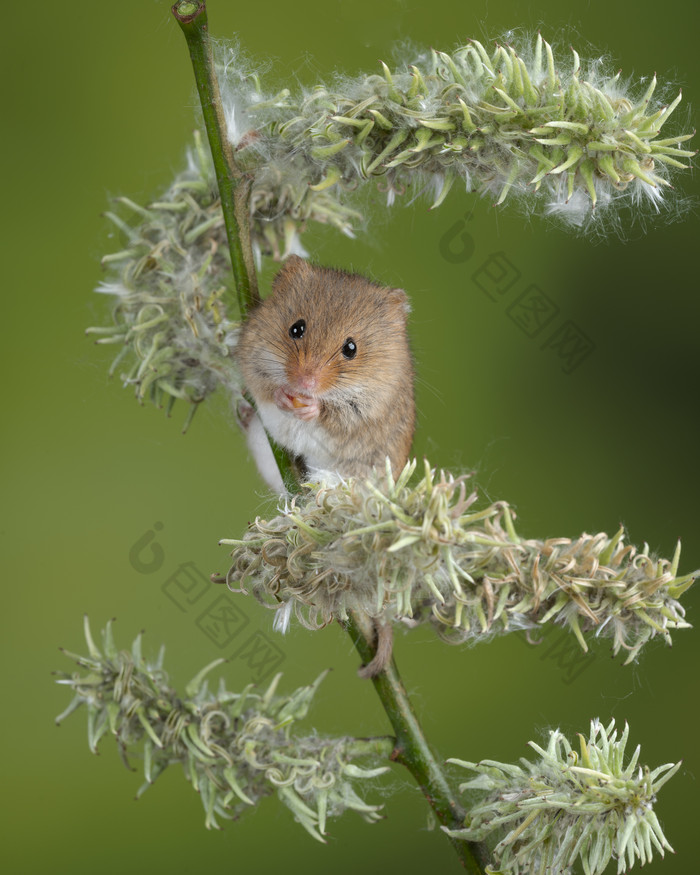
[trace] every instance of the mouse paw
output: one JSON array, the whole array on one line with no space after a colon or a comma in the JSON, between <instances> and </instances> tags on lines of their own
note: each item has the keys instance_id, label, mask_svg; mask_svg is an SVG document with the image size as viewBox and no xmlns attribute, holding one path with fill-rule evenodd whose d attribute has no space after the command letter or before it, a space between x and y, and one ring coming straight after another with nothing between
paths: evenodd
<instances>
[{"instance_id":1,"label":"mouse paw","mask_svg":"<svg viewBox=\"0 0 700 875\"><path fill-rule=\"evenodd\" d=\"M245 432L247 431L255 415L255 409L244 399L240 399L236 408L236 417L241 429Z\"/></svg>"},{"instance_id":2,"label":"mouse paw","mask_svg":"<svg viewBox=\"0 0 700 875\"><path fill-rule=\"evenodd\" d=\"M307 396L291 394L282 388L277 388L274 393L274 401L278 408L284 411L292 413L296 417L304 421L308 421L317 418L320 412L320 404L317 400Z\"/></svg>"},{"instance_id":3,"label":"mouse paw","mask_svg":"<svg viewBox=\"0 0 700 875\"><path fill-rule=\"evenodd\" d=\"M273 398L275 405L281 410L289 412L294 409L294 402L295 396L291 395L281 387L274 390Z\"/></svg>"},{"instance_id":4,"label":"mouse paw","mask_svg":"<svg viewBox=\"0 0 700 875\"><path fill-rule=\"evenodd\" d=\"M308 398L304 396L295 396L295 404L292 410L293 414L299 419L305 421L309 421L318 417L320 413L320 404L316 399Z\"/></svg>"}]
</instances>

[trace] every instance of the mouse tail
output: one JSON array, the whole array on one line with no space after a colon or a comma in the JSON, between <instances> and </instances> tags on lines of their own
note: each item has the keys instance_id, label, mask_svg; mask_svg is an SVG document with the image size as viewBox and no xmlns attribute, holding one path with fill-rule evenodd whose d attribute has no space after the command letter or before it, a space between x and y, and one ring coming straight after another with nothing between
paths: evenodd
<instances>
[{"instance_id":1,"label":"mouse tail","mask_svg":"<svg viewBox=\"0 0 700 875\"><path fill-rule=\"evenodd\" d=\"M370 662L358 669L358 675L363 678L372 678L376 676L384 670L391 660L393 649L393 630L391 624L376 620L373 623L374 628L376 649L374 657Z\"/></svg>"}]
</instances>

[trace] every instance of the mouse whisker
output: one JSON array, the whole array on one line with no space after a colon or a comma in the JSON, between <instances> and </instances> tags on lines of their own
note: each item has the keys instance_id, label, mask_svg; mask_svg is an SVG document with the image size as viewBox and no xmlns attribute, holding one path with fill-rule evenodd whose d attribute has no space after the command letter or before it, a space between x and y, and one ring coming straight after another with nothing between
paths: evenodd
<instances>
[{"instance_id":1,"label":"mouse whisker","mask_svg":"<svg viewBox=\"0 0 700 875\"><path fill-rule=\"evenodd\" d=\"M333 361L335 359L339 356L340 351L336 350L335 352L331 353L331 354L326 361L325 360L324 366L326 366L330 365Z\"/></svg>"},{"instance_id":2,"label":"mouse whisker","mask_svg":"<svg viewBox=\"0 0 700 875\"><path fill-rule=\"evenodd\" d=\"M267 346L278 351L283 355L286 356L288 352L288 347L275 338L268 338L267 341Z\"/></svg>"}]
</instances>

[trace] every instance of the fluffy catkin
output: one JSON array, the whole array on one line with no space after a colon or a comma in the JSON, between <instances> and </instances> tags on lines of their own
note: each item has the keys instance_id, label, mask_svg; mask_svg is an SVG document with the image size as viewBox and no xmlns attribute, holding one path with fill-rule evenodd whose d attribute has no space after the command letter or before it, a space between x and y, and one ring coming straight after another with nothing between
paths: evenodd
<instances>
[{"instance_id":1,"label":"fluffy catkin","mask_svg":"<svg viewBox=\"0 0 700 875\"><path fill-rule=\"evenodd\" d=\"M497 205L516 196L533 208L580 228L594 229L613 206L632 205L636 213L679 205L679 197L670 197L669 176L696 153L680 148L692 135L660 133L680 101L680 94L669 102L656 98L656 77L637 83L623 81L619 73L609 74L600 60L582 61L573 48L568 58L556 56L550 45L538 35L533 45L524 42L521 50L497 44L489 51L476 39L450 53L426 50L377 72L272 94L265 93L258 77L244 75L234 49L222 49L223 99L230 119L229 134L237 149L238 160L254 174L252 213L258 245L277 256L298 250L298 234L309 219L332 223L348 234L354 225L349 194L368 179L378 179L389 203L408 188L433 192L433 207L440 205L455 183L493 198Z\"/></svg>"}]
</instances>

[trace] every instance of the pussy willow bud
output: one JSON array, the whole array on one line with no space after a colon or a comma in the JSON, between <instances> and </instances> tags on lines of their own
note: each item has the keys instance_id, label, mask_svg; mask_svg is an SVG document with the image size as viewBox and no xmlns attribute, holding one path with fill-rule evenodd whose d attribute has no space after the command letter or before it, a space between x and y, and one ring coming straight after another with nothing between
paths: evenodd
<instances>
[{"instance_id":1,"label":"pussy willow bud","mask_svg":"<svg viewBox=\"0 0 700 875\"><path fill-rule=\"evenodd\" d=\"M198 406L222 381L231 388L239 383L231 355L237 325L234 314L225 312L223 298L231 273L224 223L210 160L198 135L188 159L188 167L161 198L145 207L121 197L121 213L129 217L131 224L115 213L106 214L124 235L126 248L104 257L103 263L112 273L96 290L114 297L113 320L110 326L89 328L87 333L97 336L97 344L119 344L121 348L109 372L133 387L139 401L150 400L169 411L178 398L191 404L185 428Z\"/></svg>"},{"instance_id":2,"label":"pussy willow bud","mask_svg":"<svg viewBox=\"0 0 700 875\"><path fill-rule=\"evenodd\" d=\"M218 659L198 673L180 697L169 685L163 666L164 648L155 661L148 661L142 656L141 635L136 638L130 652L117 649L109 623L104 631L102 650L95 644L85 617L85 633L89 656L70 655L82 670L60 680L76 693L69 707L57 718L57 722L82 705L87 707L89 747L94 753L102 736L112 733L119 743L124 756L137 747L142 752L145 782L137 795L143 793L170 764L181 763L186 777L200 794L206 814L206 826L218 828L217 818L231 819L273 793L313 837L323 842L327 819L355 809L369 823L380 819L380 806L365 803L355 789L388 769L384 763L393 746L393 739L360 739L297 734L297 723L305 717L325 672L312 684L285 695L276 692L281 675L276 675L265 692L256 692L249 686L239 693L228 691L221 680L217 693L209 690L205 676L226 660ZM370 761L362 768L355 760Z\"/></svg>"},{"instance_id":3,"label":"pussy willow bud","mask_svg":"<svg viewBox=\"0 0 700 875\"><path fill-rule=\"evenodd\" d=\"M630 663L647 641L659 635L670 644L671 630L688 627L678 597L692 584L695 574L678 575L679 548L672 560L660 559L624 543L623 529L612 536L602 533L575 538L525 539L516 532L513 512L505 502L477 507L477 494L467 492L466 478L435 472L426 460L423 477L412 482L415 463L408 464L395 480L390 470L369 479L351 478L337 485L309 485L271 520L255 519L243 539L220 541L234 547L231 568L224 579L229 586L251 593L278 612L276 626L285 629L293 612L306 627L319 628L354 611L386 621L430 622L444 639L455 643L554 622L571 630L584 650L588 649L587 638L597 636L611 639L613 651L625 650Z\"/></svg>"},{"instance_id":4,"label":"pussy willow bud","mask_svg":"<svg viewBox=\"0 0 700 875\"><path fill-rule=\"evenodd\" d=\"M477 772L479 776L461 785L460 790L487 791L487 798L470 809L467 825L461 830L446 830L451 836L478 842L494 834L505 834L493 849L493 868L486 870L501 875L539 875L546 872L568 875L579 860L586 875L601 875L612 858L617 859L617 873L626 872L638 860L643 864L651 861L654 848L662 855L672 849L664 835L653 808L658 791L680 767L680 763L663 765L653 770L638 765L639 745L625 764L625 750L629 733L627 724L619 737L613 721L606 727L594 719L587 740L579 733L580 752L576 751L560 730L551 731L546 749L530 741L538 756L534 763L523 758L518 766L487 760L475 763L452 759L447 761Z\"/></svg>"},{"instance_id":5,"label":"pussy willow bud","mask_svg":"<svg viewBox=\"0 0 700 875\"><path fill-rule=\"evenodd\" d=\"M637 212L647 204L655 212L669 199L669 175L696 153L680 147L693 134L661 132L681 100L680 93L669 101L657 98L657 77L638 84L624 82L618 73L606 72L600 59L583 62L575 50L561 58L539 34L531 46L496 45L489 51L476 39L452 52L426 51L370 74L341 78L309 88L265 93L257 75L247 75L234 47L221 48L222 99L238 161L254 174L252 209L258 236L268 235L267 251L288 251L289 221L300 232L308 219L331 222L347 233L352 217L344 213L348 194L369 179L379 179L390 203L408 188L428 191L436 208L455 184L491 197L496 204L524 195L528 208L538 208L573 225L589 228L615 205L632 204Z\"/></svg>"}]
</instances>

